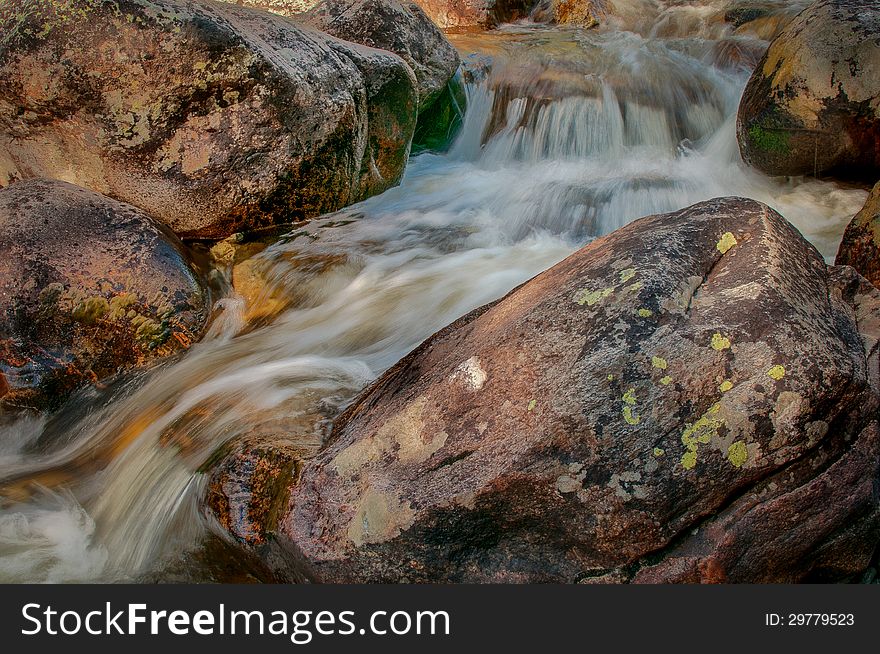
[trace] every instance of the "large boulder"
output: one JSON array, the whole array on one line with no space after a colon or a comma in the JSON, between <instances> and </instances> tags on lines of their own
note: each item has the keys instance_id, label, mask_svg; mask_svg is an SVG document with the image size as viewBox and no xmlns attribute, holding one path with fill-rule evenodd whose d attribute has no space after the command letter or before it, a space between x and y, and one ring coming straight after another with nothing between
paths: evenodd
<instances>
[{"instance_id":1,"label":"large boulder","mask_svg":"<svg viewBox=\"0 0 880 654\"><path fill-rule=\"evenodd\" d=\"M865 205L859 213L854 217L845 230L835 263L839 265L848 265L853 267L876 287L880 288L880 181L874 187Z\"/></svg>"},{"instance_id":2,"label":"large boulder","mask_svg":"<svg viewBox=\"0 0 880 654\"><path fill-rule=\"evenodd\" d=\"M325 0L299 17L304 23L324 32L345 40L393 52L401 57L413 70L419 83L419 107L422 112L439 98L457 70L460 62L458 53L438 28L417 4L409 3L405 5L393 0Z\"/></svg>"},{"instance_id":3,"label":"large boulder","mask_svg":"<svg viewBox=\"0 0 880 654\"><path fill-rule=\"evenodd\" d=\"M880 6L870 0L819 0L808 7L773 41L748 82L738 112L737 135L743 157L746 162L771 175L832 174L841 178L875 180L880 174Z\"/></svg>"},{"instance_id":4,"label":"large boulder","mask_svg":"<svg viewBox=\"0 0 880 654\"><path fill-rule=\"evenodd\" d=\"M435 23L441 28L449 30L478 29L490 29L502 23L515 21L528 16L536 0L418 0L417 3L431 19Z\"/></svg>"},{"instance_id":5,"label":"large boulder","mask_svg":"<svg viewBox=\"0 0 880 654\"><path fill-rule=\"evenodd\" d=\"M9 0L0 9L0 185L35 176L60 178L136 205L186 237L218 237L279 222L311 217L353 203L397 183L403 172L417 116L418 93L412 70L396 55L339 40L268 12L205 0L72 0L62 3Z\"/></svg>"},{"instance_id":6,"label":"large boulder","mask_svg":"<svg viewBox=\"0 0 880 654\"><path fill-rule=\"evenodd\" d=\"M535 5L530 14L530 18L536 22L556 24L572 25L584 28L591 28L597 26L607 18L611 7L609 0L540 0Z\"/></svg>"},{"instance_id":7,"label":"large boulder","mask_svg":"<svg viewBox=\"0 0 880 654\"><path fill-rule=\"evenodd\" d=\"M133 207L67 183L44 180L28 180L0 189L0 377L6 380L0 403L4 408L56 408L74 389L112 377L118 372L145 365L187 348L202 332L209 310L205 287L187 261L181 244L169 230Z\"/></svg>"},{"instance_id":8,"label":"large boulder","mask_svg":"<svg viewBox=\"0 0 880 654\"><path fill-rule=\"evenodd\" d=\"M763 204L739 197L708 201L674 213L643 218L586 247L493 304L478 309L439 332L386 373L336 421L327 447L302 458L289 447L249 458L243 449L218 469L211 488L228 490L207 503L238 540L298 577L322 581L658 581L782 582L841 577L867 567L880 535L880 427L880 293L848 267L827 268L818 252L783 218ZM292 473L278 496L265 495L266 483L248 484L256 469L281 469L283 457Z\"/></svg>"}]
</instances>

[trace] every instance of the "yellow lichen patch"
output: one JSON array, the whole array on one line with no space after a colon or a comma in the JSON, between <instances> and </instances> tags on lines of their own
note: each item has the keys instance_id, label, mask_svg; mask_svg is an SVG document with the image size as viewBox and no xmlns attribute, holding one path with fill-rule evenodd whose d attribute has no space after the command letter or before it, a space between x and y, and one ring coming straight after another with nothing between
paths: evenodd
<instances>
[{"instance_id":1,"label":"yellow lichen patch","mask_svg":"<svg viewBox=\"0 0 880 654\"><path fill-rule=\"evenodd\" d=\"M531 412L535 409L537 405L537 400L533 399L528 403L527 410L527 411Z\"/></svg>"},{"instance_id":2,"label":"yellow lichen patch","mask_svg":"<svg viewBox=\"0 0 880 654\"><path fill-rule=\"evenodd\" d=\"M667 376L662 377L659 381L660 384L666 386L670 384L673 381L671 377L667 375Z\"/></svg>"},{"instance_id":3,"label":"yellow lichen patch","mask_svg":"<svg viewBox=\"0 0 880 654\"><path fill-rule=\"evenodd\" d=\"M622 414L625 421L630 425L637 425L640 421L640 417L634 412L633 408L636 403L635 389L631 388L626 391L622 397L624 405L622 408Z\"/></svg>"},{"instance_id":4,"label":"yellow lichen patch","mask_svg":"<svg viewBox=\"0 0 880 654\"><path fill-rule=\"evenodd\" d=\"M585 305L592 306L611 295L614 292L614 288L610 287L598 290L581 289L575 297L575 302L582 306Z\"/></svg>"},{"instance_id":5,"label":"yellow lichen patch","mask_svg":"<svg viewBox=\"0 0 880 654\"><path fill-rule=\"evenodd\" d=\"M781 380L785 376L786 370L782 365L775 365L767 371L767 375L773 379L777 381Z\"/></svg>"},{"instance_id":6,"label":"yellow lichen patch","mask_svg":"<svg viewBox=\"0 0 880 654\"><path fill-rule=\"evenodd\" d=\"M656 356L652 356L652 367L658 369L663 370L667 369L668 365L667 361L664 358Z\"/></svg>"},{"instance_id":7,"label":"yellow lichen patch","mask_svg":"<svg viewBox=\"0 0 880 654\"><path fill-rule=\"evenodd\" d=\"M665 452L662 448L656 447L653 450L653 455L658 458L664 456Z\"/></svg>"},{"instance_id":8,"label":"yellow lichen patch","mask_svg":"<svg viewBox=\"0 0 880 654\"><path fill-rule=\"evenodd\" d=\"M646 318L650 317L654 314L651 310L644 308L640 308L638 311L638 315L641 317Z\"/></svg>"},{"instance_id":9,"label":"yellow lichen patch","mask_svg":"<svg viewBox=\"0 0 880 654\"><path fill-rule=\"evenodd\" d=\"M722 254L724 254L737 244L737 240L731 232L727 232L722 235L716 246L718 250Z\"/></svg>"},{"instance_id":10,"label":"yellow lichen patch","mask_svg":"<svg viewBox=\"0 0 880 654\"><path fill-rule=\"evenodd\" d=\"M720 384L719 389L722 393L727 392L733 388L733 384L730 380L725 380Z\"/></svg>"},{"instance_id":11,"label":"yellow lichen patch","mask_svg":"<svg viewBox=\"0 0 880 654\"><path fill-rule=\"evenodd\" d=\"M609 374L607 377L607 379L609 382L614 380L614 376L613 374Z\"/></svg>"},{"instance_id":12,"label":"yellow lichen patch","mask_svg":"<svg viewBox=\"0 0 880 654\"><path fill-rule=\"evenodd\" d=\"M682 456L681 461L681 465L686 469L691 469L695 467L697 460L697 455L696 450L687 450Z\"/></svg>"},{"instance_id":13,"label":"yellow lichen patch","mask_svg":"<svg viewBox=\"0 0 880 654\"><path fill-rule=\"evenodd\" d=\"M719 428L725 424L723 419L719 417L721 405L717 402L705 412L701 418L694 423L686 426L682 434L681 440L686 449L681 460L682 466L689 470L696 464L699 445L710 443L713 436L717 435Z\"/></svg>"},{"instance_id":14,"label":"yellow lichen patch","mask_svg":"<svg viewBox=\"0 0 880 654\"><path fill-rule=\"evenodd\" d=\"M644 287L643 286L642 282L635 282L635 283L628 286L625 289L626 292L636 292L642 289Z\"/></svg>"},{"instance_id":15,"label":"yellow lichen patch","mask_svg":"<svg viewBox=\"0 0 880 654\"><path fill-rule=\"evenodd\" d=\"M725 350L730 348L731 344L729 338L723 336L717 332L711 337L711 346L714 350L719 351Z\"/></svg>"},{"instance_id":16,"label":"yellow lichen patch","mask_svg":"<svg viewBox=\"0 0 880 654\"><path fill-rule=\"evenodd\" d=\"M625 283L632 279L636 274L636 270L633 268L628 268L623 270L619 273L620 283Z\"/></svg>"},{"instance_id":17,"label":"yellow lichen patch","mask_svg":"<svg viewBox=\"0 0 880 654\"><path fill-rule=\"evenodd\" d=\"M748 458L748 450L746 444L742 441L736 441L729 446L727 456L731 464L738 468L743 466L746 462Z\"/></svg>"}]
</instances>

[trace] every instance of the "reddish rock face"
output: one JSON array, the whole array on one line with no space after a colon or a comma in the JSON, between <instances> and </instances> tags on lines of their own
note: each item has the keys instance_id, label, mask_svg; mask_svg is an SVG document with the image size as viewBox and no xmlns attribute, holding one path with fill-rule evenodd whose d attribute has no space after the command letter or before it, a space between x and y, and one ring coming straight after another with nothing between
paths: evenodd
<instances>
[{"instance_id":1,"label":"reddish rock face","mask_svg":"<svg viewBox=\"0 0 880 654\"><path fill-rule=\"evenodd\" d=\"M863 0L821 0L812 4L793 20L772 43L747 84L738 112L737 134L744 161L771 175L814 175L829 173L842 178L874 181L880 173L880 5Z\"/></svg>"},{"instance_id":2,"label":"reddish rock face","mask_svg":"<svg viewBox=\"0 0 880 654\"><path fill-rule=\"evenodd\" d=\"M495 303L477 310L439 332L380 378L335 423L329 445L298 465L286 488L287 507L264 520L254 508L275 504L249 495L244 508L234 494L210 504L215 514L248 515L246 535L268 536L262 552L294 577L323 581L542 582L611 581L687 581L780 582L841 576L866 567L880 536L878 407L880 403L880 293L848 268L830 268L792 226L765 205L738 197L708 201L675 213L644 218L588 246ZM214 487L221 487L225 473L220 465Z\"/></svg>"},{"instance_id":3,"label":"reddish rock face","mask_svg":"<svg viewBox=\"0 0 880 654\"><path fill-rule=\"evenodd\" d=\"M0 7L0 181L0 186L22 179L45 177L62 179L135 205L187 238L220 238L235 232L317 216L381 192L400 181L419 109L416 81L410 68L397 55L338 40L275 14L229 4L191 0L71 0L62 12L54 3L7 0Z\"/></svg>"},{"instance_id":4,"label":"reddish rock face","mask_svg":"<svg viewBox=\"0 0 880 654\"><path fill-rule=\"evenodd\" d=\"M32 179L0 190L0 397L0 407L40 409L58 406L73 390L186 348L200 336L209 313L206 290L185 259L183 247L175 235L133 207L67 183Z\"/></svg>"},{"instance_id":5,"label":"reddish rock face","mask_svg":"<svg viewBox=\"0 0 880 654\"><path fill-rule=\"evenodd\" d=\"M876 287L880 288L880 182L873 189L864 207L853 219L846 228L836 259L835 263L839 265L849 265L853 267Z\"/></svg>"}]
</instances>

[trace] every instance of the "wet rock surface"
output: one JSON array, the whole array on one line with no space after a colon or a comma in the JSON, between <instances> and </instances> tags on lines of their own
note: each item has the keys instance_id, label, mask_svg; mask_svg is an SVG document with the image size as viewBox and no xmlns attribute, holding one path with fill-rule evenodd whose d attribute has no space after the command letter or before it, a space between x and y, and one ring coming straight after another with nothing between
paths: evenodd
<instances>
[{"instance_id":1,"label":"wet rock surface","mask_svg":"<svg viewBox=\"0 0 880 654\"><path fill-rule=\"evenodd\" d=\"M865 0L821 0L809 6L774 40L758 65L745 90L738 113L737 134L743 159L769 175L829 174L846 179L875 181L880 171L880 10L876 3Z\"/></svg>"},{"instance_id":2,"label":"wet rock surface","mask_svg":"<svg viewBox=\"0 0 880 654\"><path fill-rule=\"evenodd\" d=\"M203 284L187 262L181 243L165 228L131 206L63 182L31 179L0 190L0 377L3 381L1 405L5 410L55 408L75 389L106 380L119 372L150 363L189 347L201 334L208 315L208 301Z\"/></svg>"},{"instance_id":3,"label":"wet rock surface","mask_svg":"<svg viewBox=\"0 0 880 654\"><path fill-rule=\"evenodd\" d=\"M336 420L328 447L301 457L282 494L290 497L281 512L269 495L242 503L230 491L208 503L213 515L248 515L247 531L270 535L260 551L292 577L322 581L613 581L787 582L842 577L866 569L880 537L878 407L880 403L880 293L848 267L830 268L790 224L763 204L740 198L723 198L670 214L643 218L586 247L497 302L478 309L439 332L386 373ZM239 479L221 466L215 489ZM264 456L237 458L255 470ZM231 530L240 543L253 549L247 534ZM277 507L262 514L251 507Z\"/></svg>"},{"instance_id":4,"label":"wet rock surface","mask_svg":"<svg viewBox=\"0 0 880 654\"><path fill-rule=\"evenodd\" d=\"M837 256L835 263L839 265L848 265L853 267L876 287L880 288L880 182L873 189L864 207L853 219L846 228Z\"/></svg>"},{"instance_id":5,"label":"wet rock surface","mask_svg":"<svg viewBox=\"0 0 880 654\"><path fill-rule=\"evenodd\" d=\"M218 238L240 231L307 218L350 204L395 185L402 175L419 108L416 81L407 64L393 54L341 41L268 12L228 4L186 0L120 0L114 3L75 0L63 6L26 0L9 0L0 9L0 23L5 37L0 47L0 185L32 177L59 178L136 205L186 238Z\"/></svg>"}]
</instances>

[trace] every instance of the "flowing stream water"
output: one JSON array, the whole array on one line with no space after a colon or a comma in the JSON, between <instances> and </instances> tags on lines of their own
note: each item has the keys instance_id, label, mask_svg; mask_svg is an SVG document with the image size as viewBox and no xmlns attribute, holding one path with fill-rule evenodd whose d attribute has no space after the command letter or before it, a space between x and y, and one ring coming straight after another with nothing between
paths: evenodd
<instances>
[{"instance_id":1,"label":"flowing stream water","mask_svg":"<svg viewBox=\"0 0 880 654\"><path fill-rule=\"evenodd\" d=\"M0 444L0 581L94 581L161 580L183 565L180 557L203 546L209 529L197 506L206 481L200 469L222 443L244 434L280 434L317 447L331 420L364 386L434 332L475 307L499 297L590 241L645 215L677 209L715 196L742 195L766 202L786 216L831 262L846 222L863 204L867 192L817 180L768 178L742 165L735 139L735 109L750 72L779 22L806 3L767 1L779 11L739 34L717 18L723 2L678 3L655 0L616 0L620 18L597 30L551 28L523 22L486 33L452 36L465 60L468 106L461 131L447 153L413 156L401 184L377 197L321 219L273 243L250 262L267 286L256 308L232 291L222 299L207 336L182 358L118 382L102 392L85 391L52 417L25 417L2 428ZM181 577L196 581L210 576L195 562Z\"/></svg>"}]
</instances>

